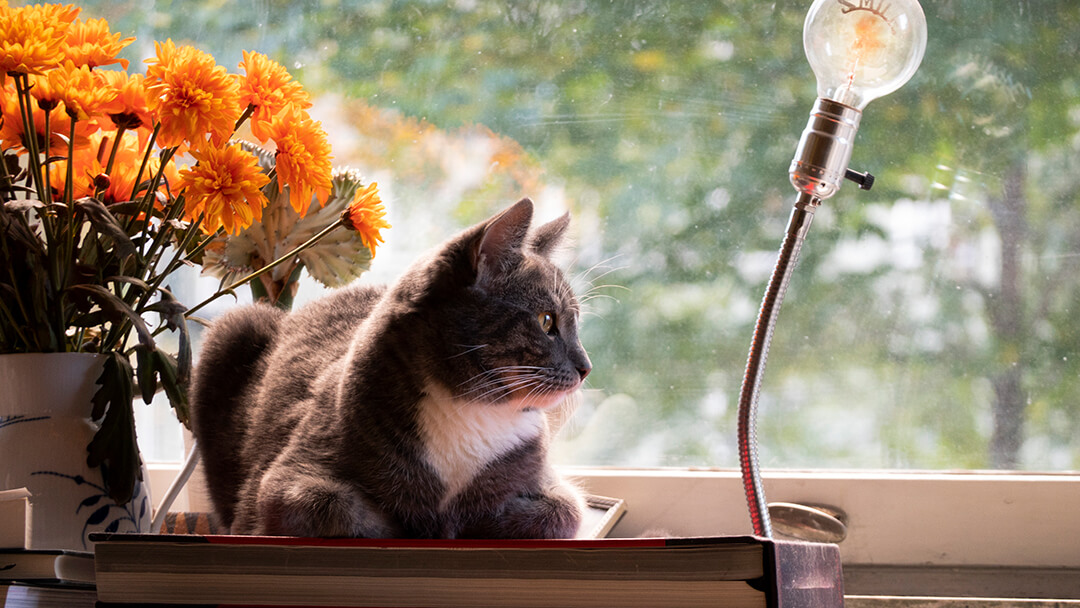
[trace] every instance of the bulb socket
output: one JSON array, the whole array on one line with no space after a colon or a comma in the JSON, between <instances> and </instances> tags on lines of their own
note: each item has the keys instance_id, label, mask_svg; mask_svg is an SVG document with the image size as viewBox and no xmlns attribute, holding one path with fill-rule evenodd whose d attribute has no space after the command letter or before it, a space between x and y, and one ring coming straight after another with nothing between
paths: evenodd
<instances>
[{"instance_id":1,"label":"bulb socket","mask_svg":"<svg viewBox=\"0 0 1080 608\"><path fill-rule=\"evenodd\" d=\"M797 191L821 200L827 199L836 193L844 179L851 157L854 140L862 115L859 109L825 98L817 98L789 169L791 182Z\"/></svg>"}]
</instances>

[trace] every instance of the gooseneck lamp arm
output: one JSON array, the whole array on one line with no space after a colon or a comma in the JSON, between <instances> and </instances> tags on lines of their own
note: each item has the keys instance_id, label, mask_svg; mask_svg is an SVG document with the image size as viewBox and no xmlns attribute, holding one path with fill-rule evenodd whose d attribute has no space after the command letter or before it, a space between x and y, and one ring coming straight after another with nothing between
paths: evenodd
<instances>
[{"instance_id":1,"label":"gooseneck lamp arm","mask_svg":"<svg viewBox=\"0 0 1080 608\"><path fill-rule=\"evenodd\" d=\"M740 467L754 535L772 537L772 525L758 465L756 426L757 404L771 340L784 296L816 208L836 193L845 178L868 190L873 185L873 175L849 170L853 143L865 105L871 100L894 91L908 81L920 64L926 45L926 21L918 0L816 0L808 11L803 33L804 49L817 79L818 96L788 172L797 195L776 265L768 283L754 331L739 399L737 429Z\"/></svg>"}]
</instances>

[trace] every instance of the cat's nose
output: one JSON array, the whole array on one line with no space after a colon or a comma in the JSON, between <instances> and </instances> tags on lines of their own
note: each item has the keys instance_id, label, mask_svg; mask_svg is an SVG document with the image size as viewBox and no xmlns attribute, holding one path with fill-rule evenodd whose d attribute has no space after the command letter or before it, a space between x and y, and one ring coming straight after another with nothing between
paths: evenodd
<instances>
[{"instance_id":1,"label":"cat's nose","mask_svg":"<svg viewBox=\"0 0 1080 608\"><path fill-rule=\"evenodd\" d=\"M588 356L583 349L578 348L571 352L569 357L570 361L574 366L578 373L581 381L584 381L592 369L592 365Z\"/></svg>"},{"instance_id":2,"label":"cat's nose","mask_svg":"<svg viewBox=\"0 0 1080 608\"><path fill-rule=\"evenodd\" d=\"M590 372L592 368L591 363L586 363L581 366L577 367L578 372L582 381L587 377Z\"/></svg>"}]
</instances>

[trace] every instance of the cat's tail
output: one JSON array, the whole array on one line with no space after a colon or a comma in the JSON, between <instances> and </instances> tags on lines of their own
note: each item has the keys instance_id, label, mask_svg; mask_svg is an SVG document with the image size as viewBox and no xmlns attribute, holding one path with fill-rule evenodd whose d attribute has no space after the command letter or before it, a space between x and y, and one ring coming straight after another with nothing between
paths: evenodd
<instances>
[{"instance_id":1,"label":"cat's tail","mask_svg":"<svg viewBox=\"0 0 1080 608\"><path fill-rule=\"evenodd\" d=\"M280 323L286 312L264 304L236 309L225 314L213 323L203 343L194 373L190 394L193 431L203 458L208 490L220 524L228 529L232 522L236 499L247 474L241 451L248 424L248 395L263 373L264 355L272 346Z\"/></svg>"}]
</instances>

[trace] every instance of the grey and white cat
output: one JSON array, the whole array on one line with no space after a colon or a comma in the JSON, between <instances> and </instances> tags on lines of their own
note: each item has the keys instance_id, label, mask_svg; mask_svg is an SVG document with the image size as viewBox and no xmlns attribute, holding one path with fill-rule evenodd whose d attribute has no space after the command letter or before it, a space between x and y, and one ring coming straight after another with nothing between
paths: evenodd
<instances>
[{"instance_id":1,"label":"grey and white cat","mask_svg":"<svg viewBox=\"0 0 1080 608\"><path fill-rule=\"evenodd\" d=\"M584 505L580 493L548 465L549 416L579 388L592 366L578 338L578 302L560 271L549 260L569 224L569 214L529 232L534 206L525 198L502 213L450 239L388 287L350 286L289 314L261 304L234 310L214 323L201 352L192 387L193 429L202 451L210 495L218 521L233 533L332 537L531 538L573 537Z\"/></svg>"}]
</instances>

